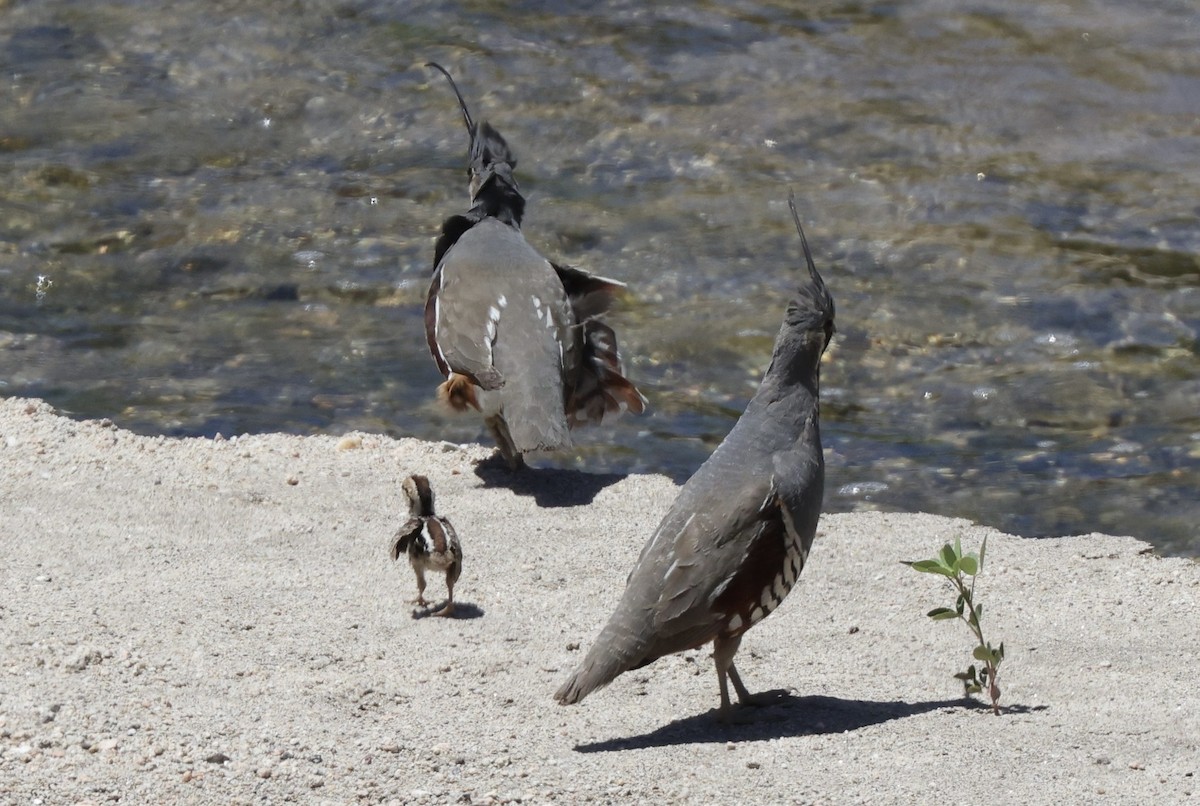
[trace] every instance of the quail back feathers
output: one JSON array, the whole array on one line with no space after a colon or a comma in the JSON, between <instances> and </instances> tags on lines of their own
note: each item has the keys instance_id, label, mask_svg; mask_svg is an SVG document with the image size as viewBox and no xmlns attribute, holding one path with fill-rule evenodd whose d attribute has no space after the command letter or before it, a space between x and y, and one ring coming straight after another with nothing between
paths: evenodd
<instances>
[{"instance_id":1,"label":"quail back feathers","mask_svg":"<svg viewBox=\"0 0 1200 806\"><path fill-rule=\"evenodd\" d=\"M428 64L446 75L456 95L470 139L469 162L470 210L445 220L435 248L434 269L425 309L426 334L430 350L446 381L439 387L439 397L456 410L479 410L510 467L521 466L524 452L559 449L571 445L570 428L600 421L605 415L622 410L643 412L646 400L624 374L614 331L599 318L625 288L623 283L550 262L528 244L520 229L525 203L513 174L517 159L500 133L485 121L475 122L450 74L438 64Z\"/></svg>"}]
</instances>

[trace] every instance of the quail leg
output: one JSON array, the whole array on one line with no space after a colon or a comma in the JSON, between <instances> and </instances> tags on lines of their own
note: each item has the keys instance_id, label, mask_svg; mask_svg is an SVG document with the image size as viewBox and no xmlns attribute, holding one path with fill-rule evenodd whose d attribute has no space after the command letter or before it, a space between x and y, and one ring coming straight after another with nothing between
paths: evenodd
<instances>
[{"instance_id":1,"label":"quail leg","mask_svg":"<svg viewBox=\"0 0 1200 806\"><path fill-rule=\"evenodd\" d=\"M516 471L525 467L523 456L516 450L507 426L501 415L485 418L485 423L497 443L498 449L512 471Z\"/></svg>"},{"instance_id":2,"label":"quail leg","mask_svg":"<svg viewBox=\"0 0 1200 806\"><path fill-rule=\"evenodd\" d=\"M423 596L426 586L426 582L422 568L414 567L417 580L418 590L418 596L409 602L423 606L429 605Z\"/></svg>"},{"instance_id":3,"label":"quail leg","mask_svg":"<svg viewBox=\"0 0 1200 806\"><path fill-rule=\"evenodd\" d=\"M717 671L721 697L720 716L721 721L726 722L734 721L728 690L728 682L732 681L740 706L757 706L767 704L750 694L742 682L732 660L740 645L741 635L733 637L720 636L715 639L713 656Z\"/></svg>"},{"instance_id":4,"label":"quail leg","mask_svg":"<svg viewBox=\"0 0 1200 806\"><path fill-rule=\"evenodd\" d=\"M732 661L728 668L728 676L733 685L738 697L739 703L744 706L765 706L770 702L759 695L750 694L742 682L739 675Z\"/></svg>"},{"instance_id":5,"label":"quail leg","mask_svg":"<svg viewBox=\"0 0 1200 806\"><path fill-rule=\"evenodd\" d=\"M453 590L454 581L453 580L453 570L446 571L446 580L448 592L448 601L441 609L432 614L435 616L449 617L453 615L454 611Z\"/></svg>"},{"instance_id":6,"label":"quail leg","mask_svg":"<svg viewBox=\"0 0 1200 806\"><path fill-rule=\"evenodd\" d=\"M727 673L733 668L732 661L740 645L741 636L729 637L718 636L714 641L713 657L718 677L721 702L720 707L720 720L729 723L731 714L731 706L728 691ZM739 689L738 693L740 698L743 688L739 679L734 671L735 681L735 689Z\"/></svg>"}]
</instances>

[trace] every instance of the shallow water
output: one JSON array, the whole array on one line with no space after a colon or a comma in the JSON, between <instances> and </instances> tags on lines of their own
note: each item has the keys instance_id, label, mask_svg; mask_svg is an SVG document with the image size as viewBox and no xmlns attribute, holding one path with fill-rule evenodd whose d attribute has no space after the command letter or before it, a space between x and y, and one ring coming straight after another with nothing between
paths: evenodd
<instances>
[{"instance_id":1,"label":"shallow water","mask_svg":"<svg viewBox=\"0 0 1200 806\"><path fill-rule=\"evenodd\" d=\"M652 413L579 434L579 453L546 460L585 468L689 475L734 423L764 367L801 258L785 199L793 188L817 259L837 302L839 335L823 369L828 510L899 509L963 516L1028 536L1099 531L1138 535L1168 553L1200 554L1200 62L1200 17L1192 2L971 3L614 3L565 14L554 4L350 2L0 3L0 394L40 396L76 417L105 417L144 433L340 432L353 429L463 441L486 438L477 420L446 417L433 401L438 374L425 347L420 314L439 223L465 206L465 135L449 87L421 64L433 58L453 71L477 116L490 118L519 153L528 239L550 257L629 282L633 292L615 319L629 373L651 400Z\"/></svg>"}]
</instances>

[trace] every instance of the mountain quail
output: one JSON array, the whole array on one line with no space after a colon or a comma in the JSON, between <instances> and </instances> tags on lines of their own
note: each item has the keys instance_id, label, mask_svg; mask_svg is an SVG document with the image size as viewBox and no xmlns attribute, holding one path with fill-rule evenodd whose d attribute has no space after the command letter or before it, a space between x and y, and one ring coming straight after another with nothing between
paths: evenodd
<instances>
[{"instance_id":1,"label":"mountain quail","mask_svg":"<svg viewBox=\"0 0 1200 806\"><path fill-rule=\"evenodd\" d=\"M450 616L454 611L453 588L461 574L463 557L460 542L454 529L448 520L435 514L433 493L427 477L414 474L403 481L402 490L408 502L410 518L399 529L389 551L394 562L405 552L417 577L418 597L412 601L422 606L430 604L423 598L426 586L425 570L445 571L448 599L445 606L433 615Z\"/></svg>"},{"instance_id":2,"label":"mountain quail","mask_svg":"<svg viewBox=\"0 0 1200 806\"><path fill-rule=\"evenodd\" d=\"M712 642L721 700L721 719L728 720L731 711L726 678L730 679L742 704L754 703L732 663L744 633L776 608L792 588L803 567L816 530L823 498L824 464L819 432L819 371L821 358L834 332L834 303L815 267L792 199L788 198L808 266L808 277L788 306L769 364L759 389L730 433L685 485L648 542L628 578L622 600L583 661L554 697L563 705L575 703L624 672L647 665L658 658Z\"/></svg>"},{"instance_id":3,"label":"mountain quail","mask_svg":"<svg viewBox=\"0 0 1200 806\"><path fill-rule=\"evenodd\" d=\"M646 400L624 376L614 330L599 319L625 284L550 262L527 243L520 229L525 203L513 174L517 160L502 136L484 120L475 123L451 75L438 64L428 64L446 75L457 97L470 138L469 167L471 209L446 220L435 248L434 270L425 308L426 333L430 350L446 381L439 386L439 398L457 411L473 408L481 413L504 458L514 470L522 465L525 452L558 449L571 445L570 428L600 421L605 414L625 410L642 413Z\"/></svg>"}]
</instances>

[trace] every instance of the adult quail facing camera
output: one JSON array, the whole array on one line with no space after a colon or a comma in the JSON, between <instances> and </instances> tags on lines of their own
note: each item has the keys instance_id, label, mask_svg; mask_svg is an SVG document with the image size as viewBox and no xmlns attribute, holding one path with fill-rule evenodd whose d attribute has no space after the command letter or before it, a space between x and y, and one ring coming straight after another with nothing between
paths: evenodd
<instances>
[{"instance_id":1,"label":"adult quail facing camera","mask_svg":"<svg viewBox=\"0 0 1200 806\"><path fill-rule=\"evenodd\" d=\"M731 716L727 677L743 705L754 703L732 663L744 632L772 612L790 591L801 572L814 537L823 499L824 468L819 429L819 374L821 358L835 330L833 301L816 269L792 199L788 198L809 273L789 304L761 385L738 422L713 454L687 482L643 550L630 575L621 601L579 667L554 696L562 704L574 704L626 671L646 665L663 656L699 647L711 640L720 690L722 720Z\"/></svg>"},{"instance_id":2,"label":"adult quail facing camera","mask_svg":"<svg viewBox=\"0 0 1200 806\"><path fill-rule=\"evenodd\" d=\"M470 210L445 220L435 248L434 270L425 308L426 334L430 350L446 381L439 386L439 398L460 412L472 408L481 413L505 460L514 470L522 465L525 452L561 449L571 445L570 428L600 421L607 414L623 410L642 413L646 400L624 375L614 330L599 319L625 284L548 261L527 243L520 229L525 203L513 174L517 160L501 134L485 121L475 122L450 74L438 64L428 64L445 75L457 96L470 139L469 160Z\"/></svg>"},{"instance_id":3,"label":"adult quail facing camera","mask_svg":"<svg viewBox=\"0 0 1200 806\"><path fill-rule=\"evenodd\" d=\"M399 529L389 551L394 562L406 553L417 578L418 596L412 601L422 606L430 604L423 598L426 587L425 570L444 571L449 599L444 607L432 615L448 616L454 613L453 589L461 574L463 557L460 542L454 529L448 520L435 514L433 493L427 477L414 474L403 481L402 490L408 503L410 518Z\"/></svg>"}]
</instances>

